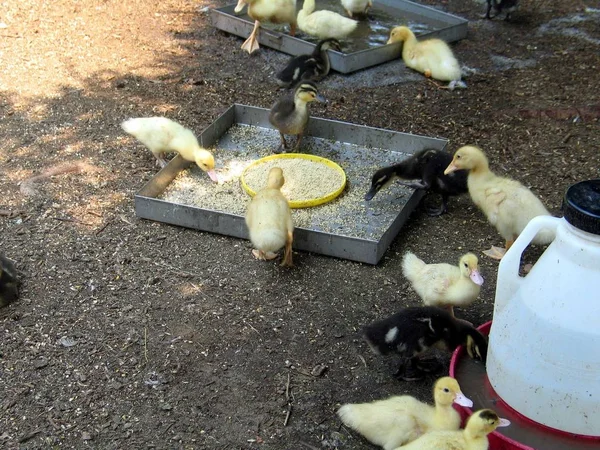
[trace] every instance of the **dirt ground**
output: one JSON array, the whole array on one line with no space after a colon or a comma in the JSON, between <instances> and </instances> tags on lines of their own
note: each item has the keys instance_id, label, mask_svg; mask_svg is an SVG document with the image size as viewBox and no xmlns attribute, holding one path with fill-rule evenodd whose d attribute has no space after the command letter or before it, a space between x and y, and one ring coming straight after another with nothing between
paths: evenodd
<instances>
[{"instance_id":1,"label":"dirt ground","mask_svg":"<svg viewBox=\"0 0 600 450\"><path fill-rule=\"evenodd\" d=\"M401 255L409 249L430 262L455 261L468 250L478 253L502 240L466 196L451 201L449 214L434 219L417 209L377 267L297 251L293 270L251 259L248 242L138 219L133 209L133 194L157 172L151 154L123 133L118 123L131 116L166 115L199 132L234 102L269 107L280 94L273 79L274 62L286 60L270 49L250 57L239 50L242 40L212 28L205 7L222 6L228 1L151 0L8 0L0 3L0 252L13 259L24 276L20 300L0 312L0 447L10 449L88 448L101 449L287 449L316 448L365 449L374 447L341 425L334 412L339 405L406 393L428 400L433 377L415 384L394 379L395 360L374 357L359 336L360 326L420 302L400 272ZM554 215L559 215L564 190L574 182L599 176L600 160L600 1L560 1L524 0L512 22L481 20L485 5L475 0L426 1L470 20L468 37L453 46L462 63L477 70L467 78L468 89L449 93L420 78L375 87L357 82L322 84L329 105L312 110L317 116L449 139L451 151L467 143L479 144L488 154L494 171L517 178L539 195ZM491 319L497 262L481 257L485 282L479 302L459 314L477 325ZM33 184L20 182L60 163L83 162L78 171ZM532 262L535 251L526 253L525 262Z\"/></svg>"}]
</instances>

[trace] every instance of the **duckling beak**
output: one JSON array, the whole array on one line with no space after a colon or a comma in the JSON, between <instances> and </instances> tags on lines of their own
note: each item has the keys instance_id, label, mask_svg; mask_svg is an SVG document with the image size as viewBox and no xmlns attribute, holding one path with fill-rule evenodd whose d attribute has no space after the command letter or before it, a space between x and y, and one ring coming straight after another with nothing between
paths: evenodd
<instances>
[{"instance_id":1,"label":"duckling beak","mask_svg":"<svg viewBox=\"0 0 600 450\"><path fill-rule=\"evenodd\" d=\"M461 393L463 392L458 392L453 402L461 406L469 407L473 407L473 402L463 394Z\"/></svg>"},{"instance_id":2,"label":"duckling beak","mask_svg":"<svg viewBox=\"0 0 600 450\"><path fill-rule=\"evenodd\" d=\"M315 98L315 100L321 103L328 103L327 99L323 96L321 94L317 94Z\"/></svg>"},{"instance_id":3,"label":"duckling beak","mask_svg":"<svg viewBox=\"0 0 600 450\"><path fill-rule=\"evenodd\" d=\"M209 170L206 172L207 174L213 182L218 183L219 181L218 177L215 171L216 170Z\"/></svg>"},{"instance_id":4,"label":"duckling beak","mask_svg":"<svg viewBox=\"0 0 600 450\"><path fill-rule=\"evenodd\" d=\"M447 175L455 171L459 170L459 169L454 163L454 161L452 161L449 166L445 169L444 174Z\"/></svg>"},{"instance_id":5,"label":"duckling beak","mask_svg":"<svg viewBox=\"0 0 600 450\"><path fill-rule=\"evenodd\" d=\"M500 418L499 425L498 423L497 427L506 427L510 425L511 423L508 419Z\"/></svg>"},{"instance_id":6,"label":"duckling beak","mask_svg":"<svg viewBox=\"0 0 600 450\"><path fill-rule=\"evenodd\" d=\"M370 201L376 194L378 192L377 189L373 188L372 189L368 191L364 198L366 201Z\"/></svg>"},{"instance_id":7,"label":"duckling beak","mask_svg":"<svg viewBox=\"0 0 600 450\"><path fill-rule=\"evenodd\" d=\"M244 8L245 4L245 0L238 0L238 4L236 5L235 10L234 8L235 13L239 13Z\"/></svg>"},{"instance_id":8,"label":"duckling beak","mask_svg":"<svg viewBox=\"0 0 600 450\"><path fill-rule=\"evenodd\" d=\"M472 281L476 284L480 286L484 283L484 280L478 270L472 270L469 276Z\"/></svg>"}]
</instances>

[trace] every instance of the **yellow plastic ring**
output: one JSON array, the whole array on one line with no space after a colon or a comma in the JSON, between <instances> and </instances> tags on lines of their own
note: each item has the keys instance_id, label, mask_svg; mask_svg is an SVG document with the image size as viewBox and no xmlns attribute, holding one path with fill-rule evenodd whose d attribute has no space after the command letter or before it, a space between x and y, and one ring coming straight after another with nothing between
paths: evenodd
<instances>
[{"instance_id":1,"label":"yellow plastic ring","mask_svg":"<svg viewBox=\"0 0 600 450\"><path fill-rule=\"evenodd\" d=\"M294 153L285 153L283 154L277 154L264 157L255 161L245 168L240 179L243 189L252 197L256 195L256 191L249 187L245 180L245 176L248 170L258 165L272 160L283 159L304 159L323 164L337 171L342 177L342 183L337 189L321 197L312 199L300 200L292 200L288 202L291 208L304 208L317 206L328 202L338 197L343 191L346 185L347 179L344 170L336 163L328 159L310 154Z\"/></svg>"}]
</instances>

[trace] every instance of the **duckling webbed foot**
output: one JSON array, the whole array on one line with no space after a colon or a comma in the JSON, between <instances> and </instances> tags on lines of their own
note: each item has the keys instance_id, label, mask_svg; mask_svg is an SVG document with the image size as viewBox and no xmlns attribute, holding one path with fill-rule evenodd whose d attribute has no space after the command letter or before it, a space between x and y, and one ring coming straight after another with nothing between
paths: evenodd
<instances>
[{"instance_id":1,"label":"duckling webbed foot","mask_svg":"<svg viewBox=\"0 0 600 450\"><path fill-rule=\"evenodd\" d=\"M483 254L497 260L501 260L507 251L505 249L494 246L493 246L488 250L483 251Z\"/></svg>"},{"instance_id":2,"label":"duckling webbed foot","mask_svg":"<svg viewBox=\"0 0 600 450\"><path fill-rule=\"evenodd\" d=\"M447 203L448 199L447 196L442 195L442 198L441 203L438 207L434 206L425 204L425 211L428 216L433 217L438 217L447 212Z\"/></svg>"},{"instance_id":3,"label":"duckling webbed foot","mask_svg":"<svg viewBox=\"0 0 600 450\"><path fill-rule=\"evenodd\" d=\"M156 165L161 168L164 168L168 163L168 161L164 158L164 154L159 155L161 156L156 156Z\"/></svg>"},{"instance_id":4,"label":"duckling webbed foot","mask_svg":"<svg viewBox=\"0 0 600 450\"><path fill-rule=\"evenodd\" d=\"M242 44L241 48L251 54L259 49L259 45L257 37L260 25L260 21L255 21L254 29L251 34L246 41Z\"/></svg>"},{"instance_id":5,"label":"duckling webbed foot","mask_svg":"<svg viewBox=\"0 0 600 450\"><path fill-rule=\"evenodd\" d=\"M274 153L278 154L286 152L288 148L286 140L284 134L280 132L280 141L281 141L279 146L275 151L274 149Z\"/></svg>"},{"instance_id":6,"label":"duckling webbed foot","mask_svg":"<svg viewBox=\"0 0 600 450\"><path fill-rule=\"evenodd\" d=\"M271 252L264 252L260 250L256 249L252 249L252 253L256 259L261 260L271 260L276 258L278 254Z\"/></svg>"}]
</instances>

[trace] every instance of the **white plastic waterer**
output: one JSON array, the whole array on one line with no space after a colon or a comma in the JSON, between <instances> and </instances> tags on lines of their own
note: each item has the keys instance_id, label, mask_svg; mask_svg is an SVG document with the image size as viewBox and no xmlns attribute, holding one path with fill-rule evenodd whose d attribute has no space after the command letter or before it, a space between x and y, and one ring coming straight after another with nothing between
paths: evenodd
<instances>
[{"instance_id":1,"label":"white plastic waterer","mask_svg":"<svg viewBox=\"0 0 600 450\"><path fill-rule=\"evenodd\" d=\"M576 183L567 190L563 204L564 218L542 216L533 218L503 258L499 266L493 320L489 338L489 346L486 366L489 380L497 394L511 407L531 420L562 431L589 436L600 436L600 179ZM556 231L556 237L525 278L518 275L521 255L539 230L548 227Z\"/></svg>"}]
</instances>

